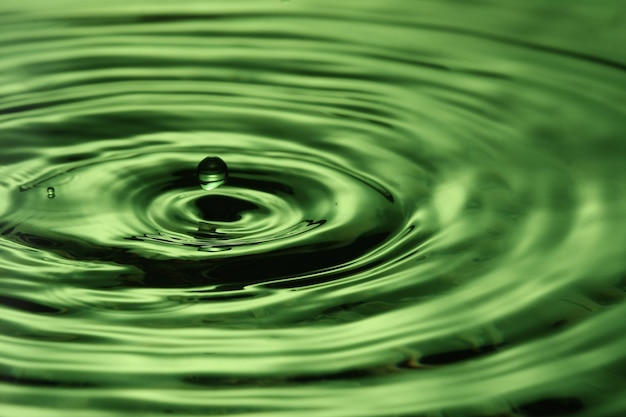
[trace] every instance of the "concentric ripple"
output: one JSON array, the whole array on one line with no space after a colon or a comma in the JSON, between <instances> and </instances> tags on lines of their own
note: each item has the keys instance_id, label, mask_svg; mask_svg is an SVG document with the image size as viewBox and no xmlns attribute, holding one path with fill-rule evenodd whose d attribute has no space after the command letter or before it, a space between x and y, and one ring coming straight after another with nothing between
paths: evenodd
<instances>
[{"instance_id":1,"label":"concentric ripple","mask_svg":"<svg viewBox=\"0 0 626 417\"><path fill-rule=\"evenodd\" d=\"M53 6L27 0L0 6L0 313L0 416L207 416L211 415L357 417L408 416L432 417L559 416L615 417L626 413L626 304L626 164L626 69L624 9L617 1L555 3L420 1L186 1L113 0L103 3L56 0ZM206 156L218 156L229 166L227 183L210 191L200 188L196 167Z\"/></svg>"},{"instance_id":2,"label":"concentric ripple","mask_svg":"<svg viewBox=\"0 0 626 417\"><path fill-rule=\"evenodd\" d=\"M20 193L13 193L10 211L18 216L5 216L9 233L22 243L62 254L73 259L113 261L138 267L146 273L142 283L151 286L176 286L251 283L286 277L302 277L312 272L332 268L332 276L349 274L350 265L380 246L403 226L403 212L383 184L340 165L336 166L319 154L308 154L287 142L263 145L271 139L227 135L180 134L161 135L159 141L137 137L132 140L134 149L124 149L120 143L104 149L92 149L96 155L85 158L82 152L64 149L65 155L26 161L23 172L45 173L19 186ZM194 164L203 151L218 151L230 164L229 181L222 188L208 192L200 188ZM45 172L46 166L59 166L50 162L60 159L74 161L63 164L63 171ZM46 198L49 186L55 189L54 201ZM370 257L366 262L375 262L375 257Z\"/></svg>"}]
</instances>

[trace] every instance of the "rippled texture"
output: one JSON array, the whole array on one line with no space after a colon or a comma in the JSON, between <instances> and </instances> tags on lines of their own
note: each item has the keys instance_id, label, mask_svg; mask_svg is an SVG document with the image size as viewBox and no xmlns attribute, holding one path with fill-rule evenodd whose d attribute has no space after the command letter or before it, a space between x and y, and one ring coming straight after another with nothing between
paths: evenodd
<instances>
[{"instance_id":1,"label":"rippled texture","mask_svg":"<svg viewBox=\"0 0 626 417\"><path fill-rule=\"evenodd\" d=\"M0 416L80 417L177 415L416 417L575 416L612 417L626 414L626 141L626 9L622 2L361 0L175 1L111 0L106 2L21 0L0 3ZM228 182L209 192L198 187L197 165L207 155L220 156L228 165Z\"/></svg>"}]
</instances>

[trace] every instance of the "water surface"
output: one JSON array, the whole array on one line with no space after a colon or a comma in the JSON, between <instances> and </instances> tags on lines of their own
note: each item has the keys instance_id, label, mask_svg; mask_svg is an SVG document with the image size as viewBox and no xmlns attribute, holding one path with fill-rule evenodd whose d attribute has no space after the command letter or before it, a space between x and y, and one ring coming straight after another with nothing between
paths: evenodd
<instances>
[{"instance_id":1,"label":"water surface","mask_svg":"<svg viewBox=\"0 0 626 417\"><path fill-rule=\"evenodd\" d=\"M112 0L104 2L24 0L0 6L0 416L81 417L177 415L373 417L617 416L626 413L626 227L626 49L626 9L619 1L376 1L276 0L182 1ZM198 184L198 164L208 156L218 156L229 166L225 184L207 191Z\"/></svg>"}]
</instances>

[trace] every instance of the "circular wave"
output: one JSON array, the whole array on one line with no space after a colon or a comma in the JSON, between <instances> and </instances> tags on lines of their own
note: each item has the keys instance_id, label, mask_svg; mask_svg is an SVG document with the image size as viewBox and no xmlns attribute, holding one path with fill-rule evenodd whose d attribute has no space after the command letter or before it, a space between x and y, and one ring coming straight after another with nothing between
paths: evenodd
<instances>
[{"instance_id":1,"label":"circular wave","mask_svg":"<svg viewBox=\"0 0 626 417\"><path fill-rule=\"evenodd\" d=\"M468 416L615 416L626 409L620 394L626 364L624 326L626 279L624 212L626 199L624 58L600 43L614 32L576 43L568 22L600 22L612 3L588 16L582 1L558 9L567 19L551 22L554 33L532 31L539 8L508 0L505 5L393 1L335 5L325 2L171 2L114 1L98 6L63 0L54 11L30 3L0 7L0 77L0 140L4 146L0 161L0 288L0 402L10 415L72 416L147 415ZM196 166L208 155L220 156L228 165L228 182L212 191L201 189Z\"/></svg>"},{"instance_id":2,"label":"circular wave","mask_svg":"<svg viewBox=\"0 0 626 417\"><path fill-rule=\"evenodd\" d=\"M138 268L144 273L143 286L193 286L247 284L282 278L303 278L314 272L324 273L330 278L348 274L352 264L365 257L369 263L377 261L370 253L403 228L404 213L385 186L375 179L324 160L323 155L308 154L293 145L279 144L263 148L264 140L221 134L217 137L196 134L177 134L155 146L136 137L133 142L139 150L97 150L85 161L70 162L63 172L45 172L45 165L59 166L43 159L44 166L33 170L44 174L20 186L21 193L13 193L10 210L19 218L6 217L12 235L21 242L83 260L112 261ZM194 164L204 149L218 149L231 164L228 182L222 188L208 192L200 188ZM83 156L71 153L62 157L73 161ZM53 186L55 190L54 201L44 191ZM234 147L226 143L244 143L244 147Z\"/></svg>"}]
</instances>

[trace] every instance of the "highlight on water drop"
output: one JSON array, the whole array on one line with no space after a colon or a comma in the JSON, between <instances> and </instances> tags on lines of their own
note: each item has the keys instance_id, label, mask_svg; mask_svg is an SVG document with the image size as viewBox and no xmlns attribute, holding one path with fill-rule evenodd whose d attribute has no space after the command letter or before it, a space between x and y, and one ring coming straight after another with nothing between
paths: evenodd
<instances>
[{"instance_id":1,"label":"highlight on water drop","mask_svg":"<svg viewBox=\"0 0 626 417\"><path fill-rule=\"evenodd\" d=\"M228 175L228 168L225 162L221 158L214 156L210 156L205 158L199 163L197 171L198 175L198 178L201 188L205 190L212 190L217 188L225 183Z\"/></svg>"},{"instance_id":2,"label":"highlight on water drop","mask_svg":"<svg viewBox=\"0 0 626 417\"><path fill-rule=\"evenodd\" d=\"M47 190L47 194L48 198L52 199L55 198L55 189L52 187L48 187Z\"/></svg>"}]
</instances>

